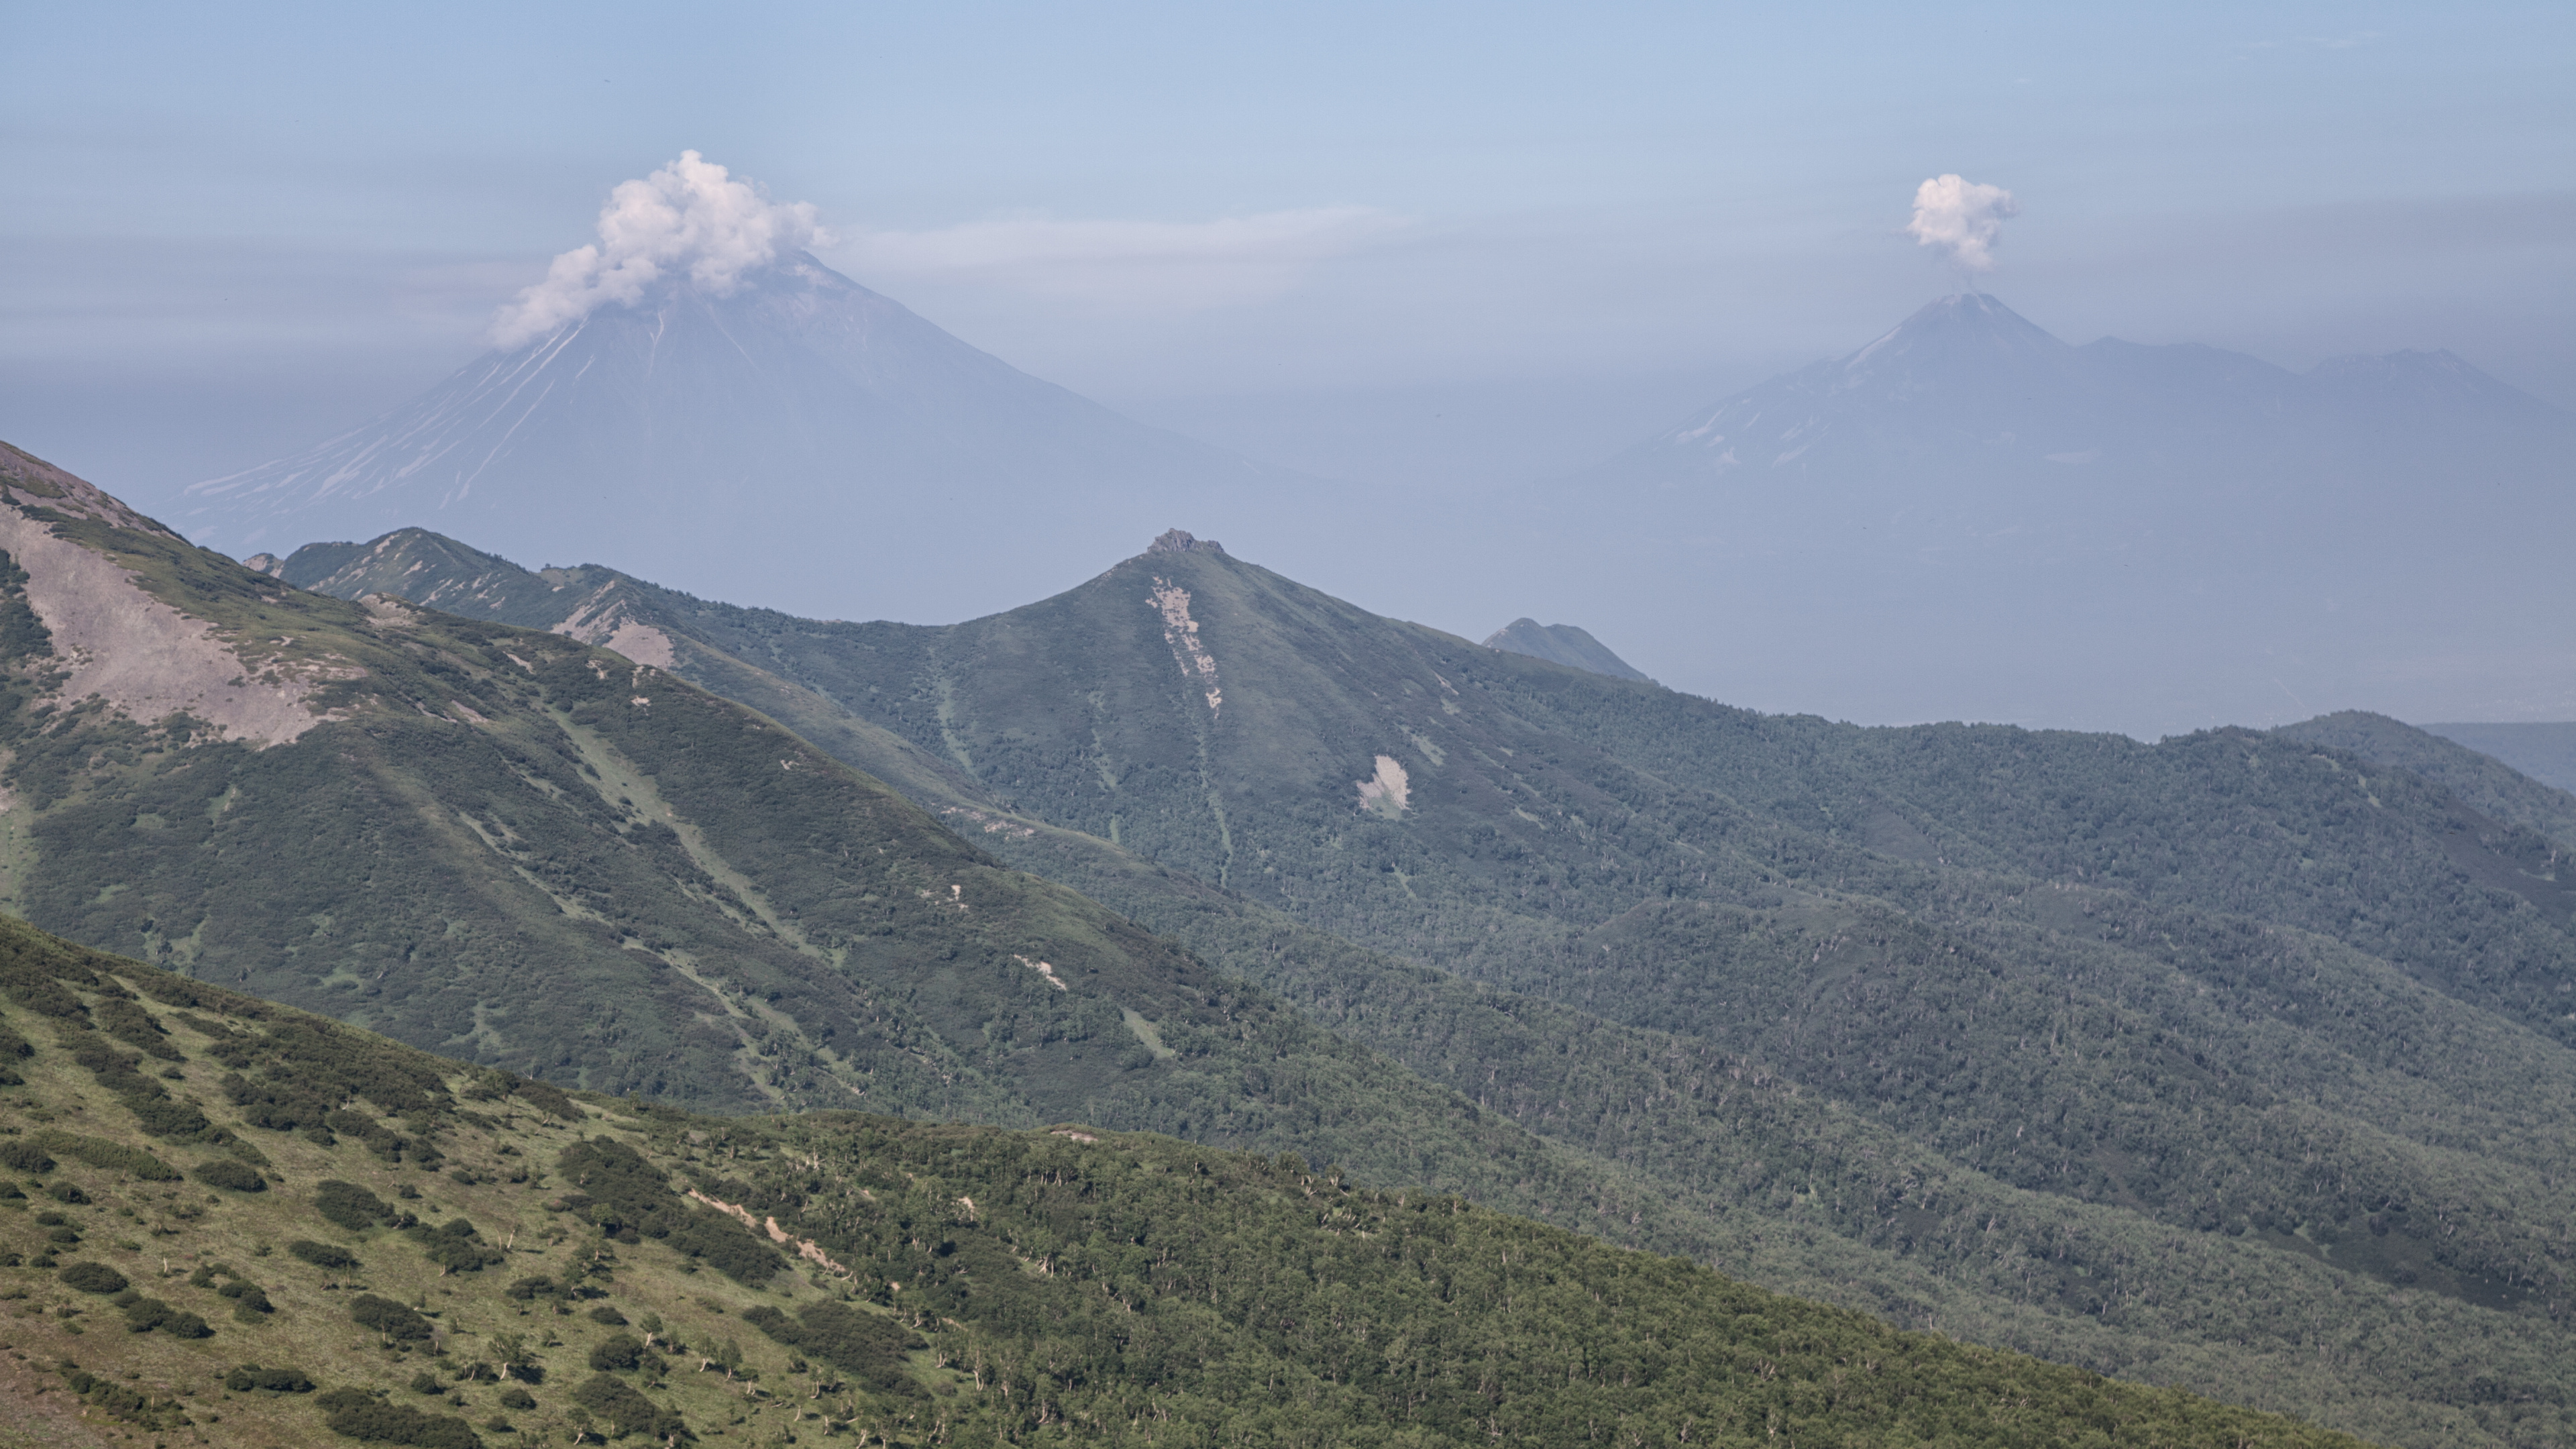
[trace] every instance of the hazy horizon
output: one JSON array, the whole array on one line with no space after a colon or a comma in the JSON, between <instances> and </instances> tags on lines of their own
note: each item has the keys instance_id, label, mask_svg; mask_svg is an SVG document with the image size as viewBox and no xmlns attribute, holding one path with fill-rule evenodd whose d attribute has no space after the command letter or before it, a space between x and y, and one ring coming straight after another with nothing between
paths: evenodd
<instances>
[{"instance_id":1,"label":"hazy horizon","mask_svg":"<svg viewBox=\"0 0 2576 1449\"><path fill-rule=\"evenodd\" d=\"M1938 295L1980 286L2065 342L2202 343L2299 371L2333 356L2441 349L2557 408L2576 408L2576 195L2565 75L2576 27L2561 10L2494 5L2455 10L2294 6L2090 16L2024 6L1939 14L1856 6L1786 15L1627 5L1572 20L1541 11L1316 9L1227 16L1149 5L1078 19L979 8L863 18L805 10L717 29L649 24L650 11L461 9L425 17L318 17L280 7L120 22L74 12L13 17L12 188L0 348L0 435L161 514L188 484L290 454L398 406L486 351L494 314L586 238L608 192L693 148L814 215L816 256L978 348L1148 424L1341 485L1313 502L1384 515L1302 521L1230 537L1225 516L1159 518L1366 607L1478 638L1520 615L1579 625L1667 683L1738 703L1887 722L1953 716L2138 732L2261 712L2244 688L2154 717L1968 677L1874 678L1867 689L1737 673L1687 639L1719 622L1659 620L1654 581L1562 566L1498 541L1490 515L1533 483L1590 468L1742 389L1863 345ZM2269 722L2402 700L2417 718L2564 718L2576 709L2411 681L2308 699L2286 665ZM2011 192L1988 272L1905 234L1917 185L1950 174ZM951 617L1012 607L1114 561L1064 557L1049 578L992 579L942 605Z\"/></svg>"}]
</instances>

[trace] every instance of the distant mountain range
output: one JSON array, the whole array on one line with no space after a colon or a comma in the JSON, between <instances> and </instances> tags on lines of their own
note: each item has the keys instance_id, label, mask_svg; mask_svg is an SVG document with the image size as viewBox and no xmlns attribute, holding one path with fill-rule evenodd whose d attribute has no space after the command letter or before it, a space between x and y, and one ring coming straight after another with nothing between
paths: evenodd
<instances>
[{"instance_id":1,"label":"distant mountain range","mask_svg":"<svg viewBox=\"0 0 2576 1449\"><path fill-rule=\"evenodd\" d=\"M882 570L886 554L938 548L960 568L1052 580L1071 558L1099 555L1167 517L1255 506L1305 480L1141 424L1014 368L800 253L752 272L735 289L718 294L678 277L658 284L639 305L606 305L525 346L484 356L395 411L287 458L190 487L171 520L197 541L240 555L326 537L367 538L409 524L469 534L525 556L569 563L613 557L683 586L835 614L851 607L853 575ZM934 573L911 578L907 596L883 601L935 616L958 599Z\"/></svg>"},{"instance_id":2,"label":"distant mountain range","mask_svg":"<svg viewBox=\"0 0 2576 1449\"><path fill-rule=\"evenodd\" d=\"M2576 534L2576 421L2437 351L2339 360L2299 373L2209 346L2064 343L1982 293L1938 300L1869 345L1729 397L1582 475L1459 500L1319 483L1142 425L1004 363L799 253L720 295L677 280L472 364L402 408L295 456L194 486L169 516L187 534L238 555L422 525L537 563L611 562L675 588L823 617L958 618L1079 583L1081 566L1182 520L1356 577L1393 573L1420 617L1491 596L1495 577L1528 578L1531 603L1577 615L1686 688L1749 702L1864 719L1969 718L2113 726L2141 735L2362 705L2409 717L2576 717L2576 659L2555 628L2576 601L2555 541Z\"/></svg>"},{"instance_id":3,"label":"distant mountain range","mask_svg":"<svg viewBox=\"0 0 2576 1449\"><path fill-rule=\"evenodd\" d=\"M2319 1414L2397 1442L2514 1441L2504 1419L2394 1384L2435 1341L2505 1356L2455 1368L2576 1424L2560 1284L2573 1261L2557 1101L2575 1102L2576 903L2551 865L2576 837L2576 800L2393 719L2344 715L2273 734L2226 730L2150 747L2114 737L1948 727L1875 731L1741 711L1385 619L1176 531L1071 592L948 628L816 621L689 597L602 567L535 572L418 530L263 561L286 580L351 596L400 588L450 609L602 641L753 706L902 791L999 858L1082 891L1556 1149L1635 1173L1671 1213L1654 1230L1758 1281L2094 1366ZM2302 1306L2330 1301L2372 1349L2323 1368L2305 1356Z\"/></svg>"},{"instance_id":4,"label":"distant mountain range","mask_svg":"<svg viewBox=\"0 0 2576 1449\"><path fill-rule=\"evenodd\" d=\"M1524 490L1507 510L1527 550L1591 581L1589 608L1654 658L1694 660L1687 680L1730 697L1859 717L2097 720L2141 733L2298 715L2358 701L2412 716L2576 714L2576 661L2555 623L2576 606L2576 576L2554 562L2560 540L2576 535L2576 421L2439 351L2332 360L2302 374L2205 345L2065 344L1990 297L1975 293L1936 301L1869 345L1729 397L1586 474Z\"/></svg>"}]
</instances>

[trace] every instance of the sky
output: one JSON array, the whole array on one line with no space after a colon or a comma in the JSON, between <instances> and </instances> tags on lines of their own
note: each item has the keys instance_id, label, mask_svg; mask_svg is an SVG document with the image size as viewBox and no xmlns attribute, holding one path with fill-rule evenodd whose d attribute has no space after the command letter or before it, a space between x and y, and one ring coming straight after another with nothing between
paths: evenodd
<instances>
[{"instance_id":1,"label":"sky","mask_svg":"<svg viewBox=\"0 0 2576 1449\"><path fill-rule=\"evenodd\" d=\"M1981 284L2062 338L2210 342L2298 368L2336 354L2441 347L2562 408L2576 395L2576 7L2532 5L1278 5L1 6L0 435L152 508L186 484L299 448L408 398L484 350L496 311L590 234L609 189L693 149L813 212L823 259L1003 359L1146 420L1310 472L1469 500L1493 484L1579 469L1741 387L1865 342L1959 279L1905 231L1918 185L1953 173L2016 198Z\"/></svg>"}]
</instances>

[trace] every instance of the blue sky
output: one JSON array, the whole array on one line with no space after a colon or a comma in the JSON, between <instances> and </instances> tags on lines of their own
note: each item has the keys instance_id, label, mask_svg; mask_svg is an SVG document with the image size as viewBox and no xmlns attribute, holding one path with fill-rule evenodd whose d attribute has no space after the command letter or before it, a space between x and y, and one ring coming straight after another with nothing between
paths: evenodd
<instances>
[{"instance_id":1,"label":"blue sky","mask_svg":"<svg viewBox=\"0 0 2576 1449\"><path fill-rule=\"evenodd\" d=\"M2576 406L2576 11L2562 5L1997 6L1307 5L9 6L0 18L9 74L0 278L0 434L148 503L185 483L297 446L408 396L473 355L492 310L588 234L606 190L691 148L817 210L841 240L824 257L1007 360L1145 417L1300 466L1441 488L1577 465L1769 372L1853 347L1951 284L1937 261L1900 235L1915 184L1943 171L2010 188L2021 201L1989 288L2059 336L2210 341L2298 367L2337 352L2443 346L2562 406Z\"/></svg>"}]
</instances>

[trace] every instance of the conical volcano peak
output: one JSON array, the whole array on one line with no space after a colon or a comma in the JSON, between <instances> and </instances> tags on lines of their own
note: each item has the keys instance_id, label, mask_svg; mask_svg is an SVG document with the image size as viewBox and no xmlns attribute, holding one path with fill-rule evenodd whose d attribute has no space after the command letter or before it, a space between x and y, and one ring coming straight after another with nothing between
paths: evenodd
<instances>
[{"instance_id":1,"label":"conical volcano peak","mask_svg":"<svg viewBox=\"0 0 2576 1449\"><path fill-rule=\"evenodd\" d=\"M1972 356L2060 357L2073 349L1986 293L1962 293L1940 298L1922 307L1899 325L1842 361L1846 372L1880 369L1904 360L1945 364Z\"/></svg>"},{"instance_id":2,"label":"conical volcano peak","mask_svg":"<svg viewBox=\"0 0 2576 1449\"><path fill-rule=\"evenodd\" d=\"M512 557L613 558L704 595L730 595L828 617L870 611L966 615L990 605L985 579L849 567L849 540L978 535L998 576L1044 577L1084 551L1125 554L1151 525L1287 475L1141 424L1009 366L796 249L715 279L672 267L512 350L489 353L395 411L296 455L191 487L177 521L202 543L282 554L311 538L370 539L405 526L434 527Z\"/></svg>"}]
</instances>

